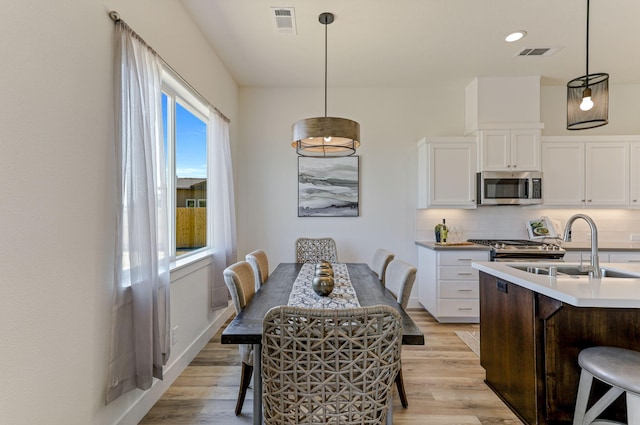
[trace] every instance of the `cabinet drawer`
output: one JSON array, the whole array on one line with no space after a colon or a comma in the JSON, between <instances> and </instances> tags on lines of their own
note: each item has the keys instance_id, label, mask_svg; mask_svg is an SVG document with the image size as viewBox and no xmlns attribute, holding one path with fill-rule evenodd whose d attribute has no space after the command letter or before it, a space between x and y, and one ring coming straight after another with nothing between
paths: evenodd
<instances>
[{"instance_id":1,"label":"cabinet drawer","mask_svg":"<svg viewBox=\"0 0 640 425\"><path fill-rule=\"evenodd\" d=\"M489 261L489 253L486 251L441 251L438 256L438 265L453 266L470 266L471 262L476 261Z\"/></svg>"},{"instance_id":2,"label":"cabinet drawer","mask_svg":"<svg viewBox=\"0 0 640 425\"><path fill-rule=\"evenodd\" d=\"M611 252L609 255L609 262L620 263L640 263L640 253L628 252Z\"/></svg>"},{"instance_id":3,"label":"cabinet drawer","mask_svg":"<svg viewBox=\"0 0 640 425\"><path fill-rule=\"evenodd\" d=\"M479 285L477 281L441 281L439 284L439 297L442 298L467 299L479 298Z\"/></svg>"},{"instance_id":4,"label":"cabinet drawer","mask_svg":"<svg viewBox=\"0 0 640 425\"><path fill-rule=\"evenodd\" d=\"M438 302L438 310L439 316L448 317L479 317L479 300L477 299L462 300L452 299L440 299Z\"/></svg>"},{"instance_id":5,"label":"cabinet drawer","mask_svg":"<svg viewBox=\"0 0 640 425\"><path fill-rule=\"evenodd\" d=\"M444 280L474 280L477 282L479 279L479 274L478 270L471 267L461 266L457 267L453 266L447 266L445 267L438 267L438 278Z\"/></svg>"}]
</instances>

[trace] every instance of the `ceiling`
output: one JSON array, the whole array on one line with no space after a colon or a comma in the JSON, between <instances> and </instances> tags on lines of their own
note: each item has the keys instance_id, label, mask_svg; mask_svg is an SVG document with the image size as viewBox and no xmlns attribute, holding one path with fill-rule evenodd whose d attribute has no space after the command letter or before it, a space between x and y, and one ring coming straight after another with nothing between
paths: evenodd
<instances>
[{"instance_id":1,"label":"ceiling","mask_svg":"<svg viewBox=\"0 0 640 425\"><path fill-rule=\"evenodd\" d=\"M230 0L180 0L241 87L316 87L324 85L324 27L317 19L321 12L335 13L335 22L328 26L328 85L336 87L424 87L445 85L464 86L476 76L541 75L543 85L565 85L569 80L585 74L586 62L586 0ZM610 74L610 84L640 83L640 0L591 0L589 73L606 72ZM272 7L294 7L296 35L278 33ZM553 48L559 50L551 56L517 56L525 48ZM525 30L529 34L518 42L506 43L503 38L514 30Z\"/></svg>"}]
</instances>

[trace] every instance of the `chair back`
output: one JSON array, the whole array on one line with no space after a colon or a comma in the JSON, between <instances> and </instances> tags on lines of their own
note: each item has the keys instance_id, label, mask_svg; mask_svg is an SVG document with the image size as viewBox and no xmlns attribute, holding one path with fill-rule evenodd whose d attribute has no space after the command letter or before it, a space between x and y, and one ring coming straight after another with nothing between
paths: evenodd
<instances>
[{"instance_id":1,"label":"chair back","mask_svg":"<svg viewBox=\"0 0 640 425\"><path fill-rule=\"evenodd\" d=\"M337 249L335 241L331 238L298 238L296 241L296 263L316 263L322 260L326 260L332 263L338 263Z\"/></svg>"},{"instance_id":2,"label":"chair back","mask_svg":"<svg viewBox=\"0 0 640 425\"><path fill-rule=\"evenodd\" d=\"M387 250L383 249L378 249L374 254L371 268L381 281L384 286L386 282L385 275L386 269L389 263L394 259L395 255L391 252Z\"/></svg>"},{"instance_id":3,"label":"chair back","mask_svg":"<svg viewBox=\"0 0 640 425\"><path fill-rule=\"evenodd\" d=\"M394 382L400 368L400 355L402 335L402 318L393 307L379 305L370 307L346 309L312 309L290 306L275 307L267 313L263 322L262 353L262 370L264 421L265 425L288 424L333 423L342 425L385 424Z\"/></svg>"},{"instance_id":4,"label":"chair back","mask_svg":"<svg viewBox=\"0 0 640 425\"><path fill-rule=\"evenodd\" d=\"M404 308L406 308L408 303L412 288L416 278L417 269L410 264L403 261L394 259L389 263L385 274L385 278L387 285L398 288L397 302Z\"/></svg>"},{"instance_id":5,"label":"chair back","mask_svg":"<svg viewBox=\"0 0 640 425\"><path fill-rule=\"evenodd\" d=\"M225 283L230 293L235 308L236 314L240 313L242 310L253 297L255 293L255 282L253 269L249 263L245 261L240 261L226 268L223 273Z\"/></svg>"},{"instance_id":6,"label":"chair back","mask_svg":"<svg viewBox=\"0 0 640 425\"><path fill-rule=\"evenodd\" d=\"M236 313L239 314L253 297L256 291L255 286L254 272L250 264L245 261L240 261L226 268L223 272L224 281L231 295L232 300ZM253 345L249 344L239 344L239 353L242 362L248 365L253 365Z\"/></svg>"},{"instance_id":7,"label":"chair back","mask_svg":"<svg viewBox=\"0 0 640 425\"><path fill-rule=\"evenodd\" d=\"M254 272L254 277L257 291L262 284L268 279L269 275L269 271L268 258L265 252L261 250L256 250L246 255L245 259L251 266Z\"/></svg>"}]
</instances>

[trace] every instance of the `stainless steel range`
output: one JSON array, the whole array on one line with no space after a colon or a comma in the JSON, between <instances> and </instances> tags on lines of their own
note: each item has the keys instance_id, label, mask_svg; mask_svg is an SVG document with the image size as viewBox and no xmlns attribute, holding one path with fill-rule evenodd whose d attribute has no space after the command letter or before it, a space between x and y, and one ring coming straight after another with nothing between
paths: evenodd
<instances>
[{"instance_id":1,"label":"stainless steel range","mask_svg":"<svg viewBox=\"0 0 640 425\"><path fill-rule=\"evenodd\" d=\"M537 241L512 239L470 239L467 241L491 247L490 255L491 261L562 261L566 251L558 245L553 243L545 243Z\"/></svg>"}]
</instances>

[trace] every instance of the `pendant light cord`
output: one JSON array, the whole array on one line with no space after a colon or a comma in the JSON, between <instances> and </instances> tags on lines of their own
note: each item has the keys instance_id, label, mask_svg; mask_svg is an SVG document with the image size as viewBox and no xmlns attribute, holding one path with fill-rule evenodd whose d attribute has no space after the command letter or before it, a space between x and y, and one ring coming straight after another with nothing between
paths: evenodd
<instances>
[{"instance_id":1,"label":"pendant light cord","mask_svg":"<svg viewBox=\"0 0 640 425\"><path fill-rule=\"evenodd\" d=\"M328 22L324 24L325 26L325 76L324 80L325 108L324 113L325 119L327 116L327 72L328 66L327 68L328 56L327 51L328 39L327 35L328 31Z\"/></svg>"},{"instance_id":2,"label":"pendant light cord","mask_svg":"<svg viewBox=\"0 0 640 425\"><path fill-rule=\"evenodd\" d=\"M587 4L586 35L586 86L588 89L589 85L589 26L590 4L590 0L587 0Z\"/></svg>"}]
</instances>

